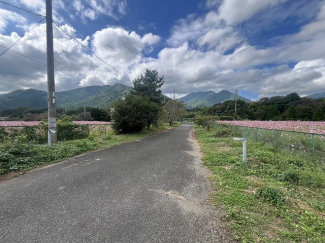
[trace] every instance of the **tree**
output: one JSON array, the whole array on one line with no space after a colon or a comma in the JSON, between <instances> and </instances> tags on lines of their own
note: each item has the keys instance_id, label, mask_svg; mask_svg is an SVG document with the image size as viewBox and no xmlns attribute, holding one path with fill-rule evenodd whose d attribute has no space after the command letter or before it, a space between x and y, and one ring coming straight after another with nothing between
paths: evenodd
<instances>
[{"instance_id":1,"label":"tree","mask_svg":"<svg viewBox=\"0 0 325 243\"><path fill-rule=\"evenodd\" d=\"M125 97L125 99L116 101L112 106L113 110L111 114L113 121L113 128L116 132L120 134L125 133L133 133L140 132L146 127L148 127L148 124L157 123L158 121L158 115L160 110L160 106L150 101L149 97L145 97L137 95L130 94Z\"/></svg>"},{"instance_id":2,"label":"tree","mask_svg":"<svg viewBox=\"0 0 325 243\"><path fill-rule=\"evenodd\" d=\"M292 103L287 110L286 112L287 118L287 119L292 120L296 120L297 118L297 112L295 107Z\"/></svg>"},{"instance_id":3,"label":"tree","mask_svg":"<svg viewBox=\"0 0 325 243\"><path fill-rule=\"evenodd\" d=\"M274 105L269 105L266 109L265 111L264 120L272 120L276 117L279 116L279 112L276 106Z\"/></svg>"},{"instance_id":4,"label":"tree","mask_svg":"<svg viewBox=\"0 0 325 243\"><path fill-rule=\"evenodd\" d=\"M186 108L184 102L175 100L169 100L164 106L164 108L168 115L168 117L171 117L172 121L174 121L178 119L183 116L184 117L186 113Z\"/></svg>"},{"instance_id":5,"label":"tree","mask_svg":"<svg viewBox=\"0 0 325 243\"><path fill-rule=\"evenodd\" d=\"M323 121L325 120L325 116L321 108L318 108L314 113L313 117L313 121Z\"/></svg>"},{"instance_id":6,"label":"tree","mask_svg":"<svg viewBox=\"0 0 325 243\"><path fill-rule=\"evenodd\" d=\"M157 104L162 104L163 98L162 92L160 89L164 83L164 76L160 77L158 76L158 72L155 70L149 70L147 69L144 76L142 75L133 81L134 86L133 90L129 92L134 95L138 95L142 96L149 97L150 101Z\"/></svg>"}]
</instances>

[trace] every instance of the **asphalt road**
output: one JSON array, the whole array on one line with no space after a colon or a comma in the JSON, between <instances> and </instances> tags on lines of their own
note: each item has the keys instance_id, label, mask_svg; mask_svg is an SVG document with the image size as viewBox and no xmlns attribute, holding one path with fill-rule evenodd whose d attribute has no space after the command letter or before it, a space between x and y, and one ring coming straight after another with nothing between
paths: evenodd
<instances>
[{"instance_id":1,"label":"asphalt road","mask_svg":"<svg viewBox=\"0 0 325 243\"><path fill-rule=\"evenodd\" d=\"M59 242L151 242L232 242L220 225L220 211L206 202L211 190L205 169L201 165L198 148L192 136L193 126L181 126L151 137L138 141L82 155L68 160L58 164L34 170L14 179L0 183L0 242L34 243Z\"/></svg>"}]
</instances>

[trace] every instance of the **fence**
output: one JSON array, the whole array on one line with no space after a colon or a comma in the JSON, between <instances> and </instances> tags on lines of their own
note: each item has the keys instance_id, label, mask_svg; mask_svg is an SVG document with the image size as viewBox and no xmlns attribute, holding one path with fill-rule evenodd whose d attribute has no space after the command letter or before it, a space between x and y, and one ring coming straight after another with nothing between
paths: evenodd
<instances>
[{"instance_id":1,"label":"fence","mask_svg":"<svg viewBox=\"0 0 325 243\"><path fill-rule=\"evenodd\" d=\"M221 124L216 124L213 129L220 132L225 128L231 129L232 135L235 136L240 136L247 139L247 141L261 142L266 143L273 145L277 149L282 149L288 152L298 154L307 158L324 163L325 163L325 135L312 133L296 132L292 131L276 130L261 128L256 128L241 126Z\"/></svg>"}]
</instances>

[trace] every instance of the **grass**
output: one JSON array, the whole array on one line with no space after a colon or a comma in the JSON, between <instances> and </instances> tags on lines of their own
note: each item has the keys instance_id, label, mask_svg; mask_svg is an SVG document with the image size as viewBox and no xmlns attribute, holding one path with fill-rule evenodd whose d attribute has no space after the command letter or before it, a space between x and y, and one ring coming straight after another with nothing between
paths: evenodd
<instances>
[{"instance_id":1,"label":"grass","mask_svg":"<svg viewBox=\"0 0 325 243\"><path fill-rule=\"evenodd\" d=\"M202 151L204 164L214 173L211 178L215 190L210 200L216 205L223 208L226 213L223 218L228 228L232 231L235 238L240 242L324 242L325 236L325 164L317 163L302 157L296 156L288 151L280 150L267 144L248 141L247 148L247 162L242 162L242 143L231 139L241 134L233 134L232 130L226 128L222 131L208 130L195 126L196 134Z\"/></svg>"},{"instance_id":2,"label":"grass","mask_svg":"<svg viewBox=\"0 0 325 243\"><path fill-rule=\"evenodd\" d=\"M26 171L41 165L44 165L58 162L63 160L86 152L114 146L124 143L138 140L156 133L165 129L165 127L158 128L151 128L140 133L136 134L115 135L112 131L105 135L96 136L96 135L83 139L76 140L62 141L52 144L51 149L45 144L39 144L31 142L18 142L23 140L18 139L14 142L9 142L0 144L0 175L15 171Z\"/></svg>"}]
</instances>

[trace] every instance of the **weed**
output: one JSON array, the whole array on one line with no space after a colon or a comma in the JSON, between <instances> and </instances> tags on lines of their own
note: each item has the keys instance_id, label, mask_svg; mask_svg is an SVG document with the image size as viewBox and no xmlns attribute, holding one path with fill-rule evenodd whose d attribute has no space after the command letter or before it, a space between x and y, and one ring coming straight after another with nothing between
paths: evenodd
<instances>
[{"instance_id":1,"label":"weed","mask_svg":"<svg viewBox=\"0 0 325 243\"><path fill-rule=\"evenodd\" d=\"M282 193L278 190L274 188L270 187L262 187L257 190L256 195L257 198L261 198L268 202L272 203L274 205L280 206L284 204L284 201Z\"/></svg>"},{"instance_id":2,"label":"weed","mask_svg":"<svg viewBox=\"0 0 325 243\"><path fill-rule=\"evenodd\" d=\"M300 176L299 171L293 170L287 170L289 171L285 171L281 174L279 174L279 180L289 183L289 184L298 185L300 178Z\"/></svg>"},{"instance_id":3,"label":"weed","mask_svg":"<svg viewBox=\"0 0 325 243\"><path fill-rule=\"evenodd\" d=\"M275 146L267 144L272 139L272 134L259 132L258 137L258 143L250 140L247 146L247 163L242 163L241 158L241 144L233 141L231 137L215 136L218 132L218 127L212 127L209 132L200 127L196 127L196 134L202 151L204 164L212 171L215 176L211 177L215 188L215 192L212 199L215 204L221 207L226 211L226 215L223 219L228 221L228 225L234 232L234 238L242 242L324 242L325 234L324 212L325 208L325 164L314 162L304 155L279 149ZM249 136L248 131L242 131L244 135ZM291 144L296 144L292 139Z\"/></svg>"}]
</instances>

